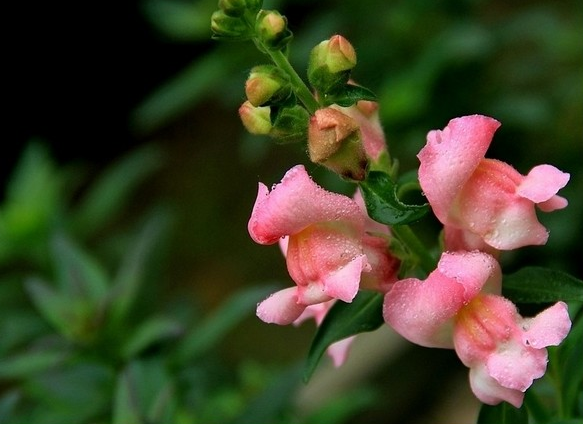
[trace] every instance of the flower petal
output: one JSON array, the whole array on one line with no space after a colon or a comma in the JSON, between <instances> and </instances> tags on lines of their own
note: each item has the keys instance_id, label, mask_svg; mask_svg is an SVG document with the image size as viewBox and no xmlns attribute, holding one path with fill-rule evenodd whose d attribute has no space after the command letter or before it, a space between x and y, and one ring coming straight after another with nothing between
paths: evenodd
<instances>
[{"instance_id":1,"label":"flower petal","mask_svg":"<svg viewBox=\"0 0 583 424\"><path fill-rule=\"evenodd\" d=\"M517 194L520 196L530 200L535 203L539 203L547 201L553 197L558 191L566 185L570 178L569 174L563 172L551 165L540 165L533 168L527 175L517 189Z\"/></svg>"},{"instance_id":2,"label":"flower petal","mask_svg":"<svg viewBox=\"0 0 583 424\"><path fill-rule=\"evenodd\" d=\"M501 386L508 388L525 392L532 384L533 380L543 376L546 370L547 364L547 354L546 349L534 349L523 345L520 340L510 339L507 343L503 343L494 354L490 355L486 363L486 367L490 376L494 378Z\"/></svg>"},{"instance_id":3,"label":"flower petal","mask_svg":"<svg viewBox=\"0 0 583 424\"><path fill-rule=\"evenodd\" d=\"M258 193L248 225L249 232L254 241L261 244L272 244L278 241L282 236L295 234L314 223L326 221L344 222L362 230L364 223L364 218L357 204L351 199L345 196L327 191L320 187L311 179L302 165L297 165L287 172L280 183L274 186L271 193L264 184L259 184Z\"/></svg>"},{"instance_id":4,"label":"flower petal","mask_svg":"<svg viewBox=\"0 0 583 424\"><path fill-rule=\"evenodd\" d=\"M297 292L297 287L291 287L279 291L273 294L258 304L256 314L261 320L267 323L273 323L281 325L285 325L293 323L302 313L306 308L306 306L298 303Z\"/></svg>"},{"instance_id":5,"label":"flower petal","mask_svg":"<svg viewBox=\"0 0 583 424\"><path fill-rule=\"evenodd\" d=\"M430 131L427 136L427 143L418 155L420 161L419 174L420 184L437 218L444 224L448 223L448 213L451 205L461 189L485 155L495 132L500 125L495 119L480 115L473 115L452 119L443 130Z\"/></svg>"},{"instance_id":6,"label":"flower petal","mask_svg":"<svg viewBox=\"0 0 583 424\"><path fill-rule=\"evenodd\" d=\"M511 404L517 408L521 407L524 397L524 393L518 390L506 388L502 386L493 378L488 373L484 364L471 368L469 373L470 385L473 392L480 401L489 405L496 405L503 401L505 401Z\"/></svg>"},{"instance_id":7,"label":"flower petal","mask_svg":"<svg viewBox=\"0 0 583 424\"><path fill-rule=\"evenodd\" d=\"M570 331L571 325L571 321L568 314L568 309L566 303L562 302L557 303L541 312L533 318L528 318L523 320L522 326L524 330L524 343L535 348L543 348L549 346L555 346L560 344Z\"/></svg>"},{"instance_id":8,"label":"flower petal","mask_svg":"<svg viewBox=\"0 0 583 424\"><path fill-rule=\"evenodd\" d=\"M344 364L348 356L349 351L350 347L356 336L351 336L347 338L331 344L327 349L327 353L332 359L333 363L335 367L339 367Z\"/></svg>"}]
</instances>

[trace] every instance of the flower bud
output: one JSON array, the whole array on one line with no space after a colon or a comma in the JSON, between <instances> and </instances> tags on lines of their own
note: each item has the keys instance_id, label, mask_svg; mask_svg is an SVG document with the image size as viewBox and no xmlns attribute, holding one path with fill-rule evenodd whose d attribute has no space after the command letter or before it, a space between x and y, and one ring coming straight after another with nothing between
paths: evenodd
<instances>
[{"instance_id":1,"label":"flower bud","mask_svg":"<svg viewBox=\"0 0 583 424\"><path fill-rule=\"evenodd\" d=\"M323 165L346 178L359 181L364 180L368 163L361 138L359 125L355 120L336 109L327 108L317 110L310 120L308 135L308 147L310 158L313 162Z\"/></svg>"},{"instance_id":2,"label":"flower bud","mask_svg":"<svg viewBox=\"0 0 583 424\"><path fill-rule=\"evenodd\" d=\"M380 169L391 165L385 161L389 160L384 132L381 125L378 109L378 103L376 102L361 100L354 105L349 107L341 107L334 105L332 107L339 110L356 121L360 128L362 141L366 154L370 161L372 166L379 165Z\"/></svg>"},{"instance_id":3,"label":"flower bud","mask_svg":"<svg viewBox=\"0 0 583 424\"><path fill-rule=\"evenodd\" d=\"M245 90L247 98L252 105L256 107L265 105L267 103L276 103L284 100L288 98L292 91L288 76L285 72L273 65L261 65L253 68L250 73L245 85Z\"/></svg>"},{"instance_id":4,"label":"flower bud","mask_svg":"<svg viewBox=\"0 0 583 424\"><path fill-rule=\"evenodd\" d=\"M219 8L227 14L228 16L237 17L241 16L248 10L253 13L257 13L261 9L262 5L262 0L219 0Z\"/></svg>"},{"instance_id":5,"label":"flower bud","mask_svg":"<svg viewBox=\"0 0 583 424\"><path fill-rule=\"evenodd\" d=\"M256 35L261 41L265 47L271 50L282 50L292 38L292 33L287 26L287 19L278 12L274 11L260 10L257 16L256 25Z\"/></svg>"},{"instance_id":6,"label":"flower bud","mask_svg":"<svg viewBox=\"0 0 583 424\"><path fill-rule=\"evenodd\" d=\"M235 17L227 15L223 10L216 10L211 17L211 29L213 33L213 38L229 39L234 40L241 40L250 38L252 34L250 29L242 17Z\"/></svg>"},{"instance_id":7,"label":"flower bud","mask_svg":"<svg viewBox=\"0 0 583 424\"><path fill-rule=\"evenodd\" d=\"M241 105L239 109L239 114L243 124L248 131L252 134L261 135L265 135L269 134L272 128L270 117L270 107L254 107L248 100Z\"/></svg>"},{"instance_id":8,"label":"flower bud","mask_svg":"<svg viewBox=\"0 0 583 424\"><path fill-rule=\"evenodd\" d=\"M311 84L317 89L325 93L333 90L338 87L347 83L350 73L357 63L355 50L349 42L343 37L339 35L335 35L328 40L322 42L313 48L310 57L308 68L308 78Z\"/></svg>"}]
</instances>

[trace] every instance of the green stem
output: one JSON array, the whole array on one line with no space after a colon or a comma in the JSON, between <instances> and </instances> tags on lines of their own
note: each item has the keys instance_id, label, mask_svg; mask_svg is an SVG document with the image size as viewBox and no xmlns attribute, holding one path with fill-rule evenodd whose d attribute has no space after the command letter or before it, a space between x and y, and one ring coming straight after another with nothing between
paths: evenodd
<instances>
[{"instance_id":1,"label":"green stem","mask_svg":"<svg viewBox=\"0 0 583 424\"><path fill-rule=\"evenodd\" d=\"M411 252L418 257L421 268L428 274L435 270L436 266L436 261L430 253L408 225L395 225L390 228L393 233L402 243L406 245Z\"/></svg>"},{"instance_id":2,"label":"green stem","mask_svg":"<svg viewBox=\"0 0 583 424\"><path fill-rule=\"evenodd\" d=\"M294 91L297 96L304 105L310 114L313 115L320 106L304 82L291 65L283 52L279 50L275 51L267 50L269 55L275 64L281 69L285 71L288 75Z\"/></svg>"}]
</instances>

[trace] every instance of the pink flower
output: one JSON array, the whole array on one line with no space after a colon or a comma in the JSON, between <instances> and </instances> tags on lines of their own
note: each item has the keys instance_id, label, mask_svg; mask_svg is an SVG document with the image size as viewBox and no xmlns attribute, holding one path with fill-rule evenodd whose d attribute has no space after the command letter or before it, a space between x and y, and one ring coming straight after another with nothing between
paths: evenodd
<instances>
[{"instance_id":1,"label":"pink flower","mask_svg":"<svg viewBox=\"0 0 583 424\"><path fill-rule=\"evenodd\" d=\"M346 196L326 191L313 182L302 165L298 165L288 171L280 183L270 191L260 183L256 202L248 226L251 237L260 244L272 244L279 242L286 259L288 271L296 286L279 291L259 304L256 314L265 322L285 325L296 321L308 306L320 304L334 299L351 302L360 288L379 290L385 292L395 280L400 262L388 252L388 229L367 218L362 199L356 198L360 203Z\"/></svg>"},{"instance_id":2,"label":"pink flower","mask_svg":"<svg viewBox=\"0 0 583 424\"><path fill-rule=\"evenodd\" d=\"M280 183L270 191L266 186L260 183L257 197L248 226L251 237L259 244L274 244L283 237L288 236L286 258L288 271L297 286L277 292L258 306L257 314L263 321L287 325L298 318L307 306L336 299L351 303L359 288L361 272L372 269L362 247L365 219L358 205L348 197L326 191L313 182L302 165L298 165L288 171Z\"/></svg>"},{"instance_id":3,"label":"pink flower","mask_svg":"<svg viewBox=\"0 0 583 424\"><path fill-rule=\"evenodd\" d=\"M436 216L446 226L446 243L448 227L450 232L449 238L452 245L459 245L469 241L465 249L480 248L480 239L487 245L500 250L509 250L524 246L545 244L548 238L548 231L536 219L535 204L543 211L547 212L563 208L567 205L567 200L555 194L569 181L569 175L550 165L535 166L525 177L505 162L483 158L500 123L486 116L474 115L454 119L442 130L430 131L427 136L427 143L418 155L420 161L419 176L420 184ZM471 234L465 235L454 230L460 230Z\"/></svg>"},{"instance_id":4,"label":"pink flower","mask_svg":"<svg viewBox=\"0 0 583 424\"><path fill-rule=\"evenodd\" d=\"M417 344L429 347L454 348L461 361L470 369L470 385L475 395L484 403L493 405L505 400L518 408L522 404L524 393L535 379L542 377L546 371L547 357L546 347L559 344L568 334L571 324L565 303L559 302L532 318L522 318L513 303L499 295L501 284L501 271L496 259L483 252L442 253L437 269L424 281L413 278L398 281L385 296L383 313L385 321L404 337Z\"/></svg>"}]
</instances>

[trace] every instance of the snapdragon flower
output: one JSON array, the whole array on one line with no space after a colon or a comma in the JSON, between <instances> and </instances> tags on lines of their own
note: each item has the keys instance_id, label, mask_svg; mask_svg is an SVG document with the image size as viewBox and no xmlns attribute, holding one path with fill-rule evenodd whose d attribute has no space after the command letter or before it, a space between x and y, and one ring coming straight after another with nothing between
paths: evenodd
<instances>
[{"instance_id":1,"label":"snapdragon flower","mask_svg":"<svg viewBox=\"0 0 583 424\"><path fill-rule=\"evenodd\" d=\"M297 165L288 171L279 184L275 185L271 191L263 184L259 184L258 194L248 226L251 237L259 244L273 244L283 240L288 271L296 286L278 291L258 305L257 314L265 323L290 324L300 317L306 307L336 299L346 302L352 302L360 287L362 273L370 273L366 288L386 286L386 280L394 281L396 270L395 259L390 260L386 240L383 244L371 239L372 235L366 233L367 217L357 202L349 197L324 190L311 179L302 165Z\"/></svg>"},{"instance_id":2,"label":"snapdragon flower","mask_svg":"<svg viewBox=\"0 0 583 424\"><path fill-rule=\"evenodd\" d=\"M427 136L427 143L418 155L420 161L419 174L420 185L436 216L445 227L446 246L469 250L475 249L484 250L509 250L528 245L544 245L548 238L548 231L536 218L535 205L545 212L567 207L567 200L555 194L569 181L569 175L550 165L535 166L525 177L510 165L497 160L483 158L500 123L494 119L480 115L472 115L451 120L443 130L430 131Z\"/></svg>"},{"instance_id":3,"label":"snapdragon flower","mask_svg":"<svg viewBox=\"0 0 583 424\"><path fill-rule=\"evenodd\" d=\"M534 380L543 376L547 365L547 346L558 345L568 334L571 324L565 302L558 302L532 318L522 318L512 302L500 296L502 275L497 260L485 252L444 252L436 269L423 281L412 277L396 282L385 297L383 311L385 321L400 334L407 339L424 347L454 348L459 358L470 370L470 385L475 395L484 403L493 405L505 400L516 407L521 407L525 392Z\"/></svg>"}]
</instances>

